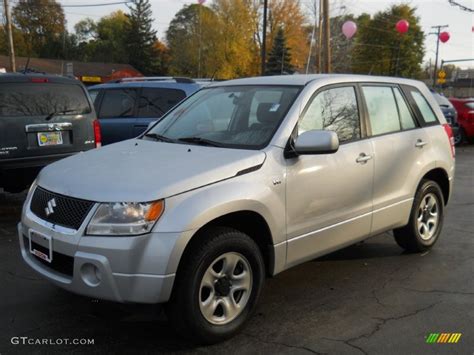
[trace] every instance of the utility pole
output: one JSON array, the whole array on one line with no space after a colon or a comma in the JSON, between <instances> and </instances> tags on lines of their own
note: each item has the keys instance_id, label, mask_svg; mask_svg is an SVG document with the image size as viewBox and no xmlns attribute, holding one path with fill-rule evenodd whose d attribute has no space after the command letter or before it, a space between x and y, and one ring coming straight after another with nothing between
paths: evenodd
<instances>
[{"instance_id":1,"label":"utility pole","mask_svg":"<svg viewBox=\"0 0 474 355\"><path fill-rule=\"evenodd\" d=\"M322 62L321 58L322 54L322 37L323 33L322 28L322 1L324 0L319 0L319 5L318 26L318 40L317 61L317 72L320 73L322 72Z\"/></svg>"},{"instance_id":2,"label":"utility pole","mask_svg":"<svg viewBox=\"0 0 474 355\"><path fill-rule=\"evenodd\" d=\"M439 45L440 40L439 36L440 34L442 29L445 28L449 27L449 25L438 25L436 26L431 26L431 28L435 29L438 31L429 33L429 34L433 34L436 35L437 42L436 45L436 51L433 76L432 81L433 88L434 87L436 86L436 80L438 73L438 65Z\"/></svg>"},{"instance_id":3,"label":"utility pole","mask_svg":"<svg viewBox=\"0 0 474 355\"><path fill-rule=\"evenodd\" d=\"M9 9L9 7L8 0L4 0L4 8L6 19L6 24L8 39L9 48L10 64L11 70L12 72L16 72L16 65L14 47L12 31L11 16Z\"/></svg>"},{"instance_id":4,"label":"utility pole","mask_svg":"<svg viewBox=\"0 0 474 355\"><path fill-rule=\"evenodd\" d=\"M267 18L268 4L268 0L264 0L263 19L262 41L261 52L261 75L264 76L266 72L266 44L267 24Z\"/></svg>"},{"instance_id":5,"label":"utility pole","mask_svg":"<svg viewBox=\"0 0 474 355\"><path fill-rule=\"evenodd\" d=\"M329 7L329 1L327 0L323 0L323 7L324 29L324 45L325 67L325 73L330 73L331 71L331 59L330 36L330 30Z\"/></svg>"}]
</instances>

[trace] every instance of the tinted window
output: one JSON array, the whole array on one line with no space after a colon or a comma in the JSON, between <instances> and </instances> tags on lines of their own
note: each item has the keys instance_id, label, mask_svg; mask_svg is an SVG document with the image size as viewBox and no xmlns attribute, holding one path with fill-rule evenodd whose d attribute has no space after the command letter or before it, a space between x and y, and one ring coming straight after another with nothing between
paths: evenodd
<instances>
[{"instance_id":1,"label":"tinted window","mask_svg":"<svg viewBox=\"0 0 474 355\"><path fill-rule=\"evenodd\" d=\"M437 119L429 104L420 92L414 90L410 90L411 94L422 116L424 121L427 123L437 122Z\"/></svg>"},{"instance_id":2,"label":"tinted window","mask_svg":"<svg viewBox=\"0 0 474 355\"><path fill-rule=\"evenodd\" d=\"M112 90L103 90L104 94L103 97L99 116L102 118L110 118L129 117L133 116L134 112L134 108L136 97L136 89L114 89Z\"/></svg>"},{"instance_id":3,"label":"tinted window","mask_svg":"<svg viewBox=\"0 0 474 355\"><path fill-rule=\"evenodd\" d=\"M203 89L187 99L173 109L156 125L148 133L156 133L176 141L185 138L203 139L214 142L223 147L234 147L250 149L258 149L264 146L269 142L300 90L300 87L274 87L270 88L263 86L226 86ZM259 102L255 113L252 113L252 106L263 93L271 90L275 91L274 101L266 102ZM256 122L249 125L251 115L256 115Z\"/></svg>"},{"instance_id":4,"label":"tinted window","mask_svg":"<svg viewBox=\"0 0 474 355\"><path fill-rule=\"evenodd\" d=\"M91 99L97 112L98 112L99 107L98 106L97 98L99 93L99 90L89 90L88 92Z\"/></svg>"},{"instance_id":5,"label":"tinted window","mask_svg":"<svg viewBox=\"0 0 474 355\"><path fill-rule=\"evenodd\" d=\"M363 91L368 110L372 133L372 135L378 135L386 133L395 132L401 129L395 98L391 87L371 86L364 86Z\"/></svg>"},{"instance_id":6,"label":"tinted window","mask_svg":"<svg viewBox=\"0 0 474 355\"><path fill-rule=\"evenodd\" d=\"M300 121L298 127L298 135L309 130L331 130L336 132L341 142L358 139L360 138L360 124L359 113L355 90L353 87L340 87L326 90L318 94L313 100Z\"/></svg>"},{"instance_id":7,"label":"tinted window","mask_svg":"<svg viewBox=\"0 0 474 355\"><path fill-rule=\"evenodd\" d=\"M467 108L472 110L473 108L474 110L474 102L469 102L465 104L465 108L466 106Z\"/></svg>"},{"instance_id":8,"label":"tinted window","mask_svg":"<svg viewBox=\"0 0 474 355\"><path fill-rule=\"evenodd\" d=\"M393 90L396 100L398 108L400 119L401 125L403 130L415 128L416 126L414 119L408 106L399 89L397 88L393 88Z\"/></svg>"},{"instance_id":9,"label":"tinted window","mask_svg":"<svg viewBox=\"0 0 474 355\"><path fill-rule=\"evenodd\" d=\"M151 88L143 88L140 99L139 106L138 117L160 117L179 102L186 97L185 91L173 89Z\"/></svg>"},{"instance_id":10,"label":"tinted window","mask_svg":"<svg viewBox=\"0 0 474 355\"><path fill-rule=\"evenodd\" d=\"M92 112L85 93L79 85L74 85L50 83L9 83L0 85L0 117L27 116L39 116L48 115L54 112L65 112L65 114L84 114Z\"/></svg>"}]
</instances>

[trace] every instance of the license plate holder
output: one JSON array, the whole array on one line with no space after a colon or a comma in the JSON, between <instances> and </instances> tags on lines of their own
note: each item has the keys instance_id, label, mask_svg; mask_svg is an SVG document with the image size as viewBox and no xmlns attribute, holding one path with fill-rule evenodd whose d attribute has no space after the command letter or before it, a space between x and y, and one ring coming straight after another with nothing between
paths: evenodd
<instances>
[{"instance_id":1,"label":"license plate holder","mask_svg":"<svg viewBox=\"0 0 474 355\"><path fill-rule=\"evenodd\" d=\"M62 145L63 143L62 131L56 131L54 132L39 132L37 133L37 137L38 145L41 147L45 146L49 146Z\"/></svg>"},{"instance_id":2,"label":"license plate holder","mask_svg":"<svg viewBox=\"0 0 474 355\"><path fill-rule=\"evenodd\" d=\"M53 258L52 237L35 231L33 230L29 230L29 249L30 253L47 262L51 263Z\"/></svg>"}]
</instances>

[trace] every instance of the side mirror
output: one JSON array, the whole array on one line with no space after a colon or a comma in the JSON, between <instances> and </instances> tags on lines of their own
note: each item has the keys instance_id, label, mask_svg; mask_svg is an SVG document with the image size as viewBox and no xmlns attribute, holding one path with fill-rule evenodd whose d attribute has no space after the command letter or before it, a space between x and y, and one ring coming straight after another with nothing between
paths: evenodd
<instances>
[{"instance_id":1,"label":"side mirror","mask_svg":"<svg viewBox=\"0 0 474 355\"><path fill-rule=\"evenodd\" d=\"M337 134L333 131L323 130L310 130L312 131L307 131L301 134L295 139L294 146L294 151L299 155L324 154L329 154L334 153L338 150L339 146L339 142Z\"/></svg>"},{"instance_id":2,"label":"side mirror","mask_svg":"<svg viewBox=\"0 0 474 355\"><path fill-rule=\"evenodd\" d=\"M147 131L158 121L153 121L149 123L146 130Z\"/></svg>"}]
</instances>

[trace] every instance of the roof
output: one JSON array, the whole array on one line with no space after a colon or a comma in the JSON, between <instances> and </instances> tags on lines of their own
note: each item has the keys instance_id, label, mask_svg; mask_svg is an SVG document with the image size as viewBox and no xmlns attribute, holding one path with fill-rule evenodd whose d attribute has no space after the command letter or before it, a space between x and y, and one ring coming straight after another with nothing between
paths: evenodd
<instances>
[{"instance_id":1,"label":"roof","mask_svg":"<svg viewBox=\"0 0 474 355\"><path fill-rule=\"evenodd\" d=\"M334 79L343 82L368 82L393 83L418 85L420 82L415 80L393 77L363 75L341 74L318 74L300 75L297 74L293 75L271 76L263 76L231 80L223 82L219 82L211 84L212 87L222 86L245 85L278 85L303 86L313 81L327 79Z\"/></svg>"},{"instance_id":2,"label":"roof","mask_svg":"<svg viewBox=\"0 0 474 355\"><path fill-rule=\"evenodd\" d=\"M51 74L56 74L65 75L67 72L67 63L73 63L73 74L78 77L87 76L95 76L106 77L117 71L127 70L136 72L137 74L141 74L132 66L128 64L112 63L86 62L53 59L35 58L31 58L28 67L37 71L44 72ZM20 70L24 69L27 63L28 59L27 57L16 57L17 70ZM0 55L0 67L10 68L9 56Z\"/></svg>"},{"instance_id":3,"label":"roof","mask_svg":"<svg viewBox=\"0 0 474 355\"><path fill-rule=\"evenodd\" d=\"M69 83L80 84L80 82L74 78L56 75L41 74L27 73L29 74L13 73L8 73L6 74L0 74L0 83L12 83L33 82L34 78L38 79L39 84L46 81L52 83L62 83L64 84Z\"/></svg>"},{"instance_id":4,"label":"roof","mask_svg":"<svg viewBox=\"0 0 474 355\"><path fill-rule=\"evenodd\" d=\"M96 85L92 86L88 88L89 90L96 89L128 88L139 88L143 87L158 88L164 88L181 90L185 91L187 95L191 94L207 84L198 82L192 83L187 83L177 82L171 79L169 80L147 81L128 81L116 83L108 83Z\"/></svg>"}]
</instances>

